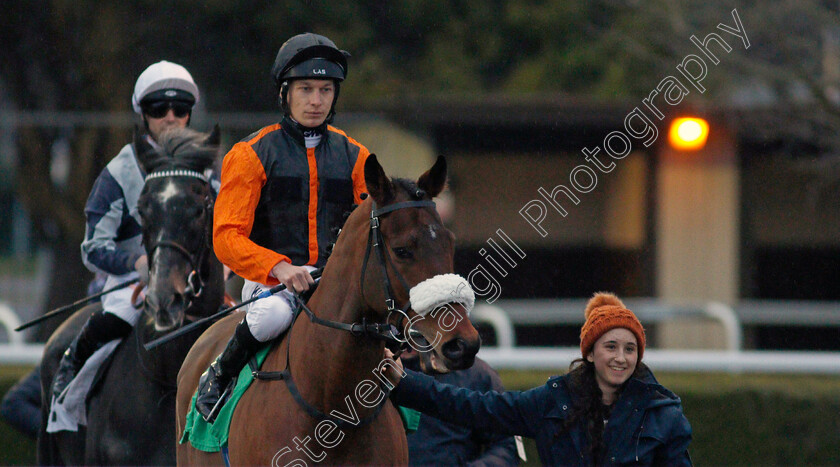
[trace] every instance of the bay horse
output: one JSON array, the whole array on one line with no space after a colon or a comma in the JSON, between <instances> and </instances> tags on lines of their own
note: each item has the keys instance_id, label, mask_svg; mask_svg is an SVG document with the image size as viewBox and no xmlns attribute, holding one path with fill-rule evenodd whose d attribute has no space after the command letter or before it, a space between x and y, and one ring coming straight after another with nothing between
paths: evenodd
<instances>
[{"instance_id":1,"label":"bay horse","mask_svg":"<svg viewBox=\"0 0 840 467\"><path fill-rule=\"evenodd\" d=\"M285 465L291 463L322 462L332 464L407 464L408 458L406 435L398 412L387 396L388 386L373 373L391 364L383 358L388 332L379 332L402 318L395 326L418 332L435 344L433 352L452 369L471 367L481 342L467 315L472 305L453 299L456 291L439 291L435 312L445 308L452 311L446 320L434 319L413 308L396 306L415 302L414 291L437 278L453 277L454 235L443 226L431 199L442 191L446 178L446 163L442 157L415 182L388 178L374 155L370 155L363 170L369 195L348 217L322 273L320 283L281 341L269 353L260 371L273 372L284 370L284 381L255 380L239 401L232 416L227 447L230 465ZM200 337L186 359L178 377L177 429L180 440L200 375L219 354L242 316L241 312L216 323ZM177 445L178 465L225 465L222 454L199 451L187 442ZM412 326L402 326L407 318Z\"/></svg>"},{"instance_id":2,"label":"bay horse","mask_svg":"<svg viewBox=\"0 0 840 467\"><path fill-rule=\"evenodd\" d=\"M156 150L143 138L135 135L134 145L138 160L148 175L138 202L138 211L141 219L143 244L149 259L149 283L145 293L144 312L131 333L114 350L109 364L99 376L88 397L87 426L80 426L77 432L65 431L46 433L53 375L63 352L95 308L87 307L74 314L57 329L46 344L42 365L42 424L38 442L38 460L41 465L175 465L175 381L183 359L200 332L189 333L150 351L146 351L143 344L181 326L183 322L218 312L224 297L223 268L212 250L212 220L215 195L206 173L218 160L219 133L217 128L209 135L188 130L171 130L160 137L162 149Z\"/></svg>"}]
</instances>

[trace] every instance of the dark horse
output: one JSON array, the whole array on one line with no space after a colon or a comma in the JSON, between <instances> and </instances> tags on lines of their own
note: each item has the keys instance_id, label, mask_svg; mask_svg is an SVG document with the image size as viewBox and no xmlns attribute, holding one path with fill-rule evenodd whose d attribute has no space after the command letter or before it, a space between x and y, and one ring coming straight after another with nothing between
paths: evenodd
<instances>
[{"instance_id":1,"label":"dark horse","mask_svg":"<svg viewBox=\"0 0 840 467\"><path fill-rule=\"evenodd\" d=\"M389 322L405 329L406 318L430 342L434 342L436 355L452 369L471 367L480 344L478 333L467 318L468 308L461 303L449 303L454 295L441 290L438 302L450 310L447 319L436 305L437 318L419 315L412 307L403 315L396 306L407 304L418 284L432 278L453 277L454 235L443 226L431 200L445 187L446 167L443 157L416 182L389 179L373 154L365 163L365 179L370 196L348 217L323 272L320 284L307 303L312 315L301 313L280 345L272 350L262 367L263 371L289 370L284 381L255 381L241 399L232 417L228 447L231 465L284 465L295 460L306 464L308 459L331 464L406 464L408 455L405 432L396 409L385 395L388 386L373 373L382 366L385 343L376 329ZM200 375L221 351L241 317L240 313L215 324L200 337L186 359L179 376L177 419L179 436L184 432L185 418ZM221 465L223 461L221 454L202 452L187 443L178 445L178 465ZM306 442L311 453L304 454L298 444ZM336 411L352 421L343 424Z\"/></svg>"},{"instance_id":2,"label":"dark horse","mask_svg":"<svg viewBox=\"0 0 840 467\"><path fill-rule=\"evenodd\" d=\"M138 210L142 219L143 241L149 260L150 272L142 316L132 332L115 350L109 365L88 396L87 425L76 432L64 431L48 434L46 429L53 375L62 354L93 310L89 307L80 310L59 327L46 344L42 367L42 426L38 444L38 455L40 464L135 465L175 464L175 380L183 360L199 333L190 333L148 352L142 344L180 326L186 321L217 312L224 298L223 269L212 250L212 209L215 195L203 173L217 161L219 138L217 129L209 136L189 130L174 130L162 135L161 152L152 148L143 138L135 137L134 145L140 162L148 175L138 203Z\"/></svg>"}]
</instances>

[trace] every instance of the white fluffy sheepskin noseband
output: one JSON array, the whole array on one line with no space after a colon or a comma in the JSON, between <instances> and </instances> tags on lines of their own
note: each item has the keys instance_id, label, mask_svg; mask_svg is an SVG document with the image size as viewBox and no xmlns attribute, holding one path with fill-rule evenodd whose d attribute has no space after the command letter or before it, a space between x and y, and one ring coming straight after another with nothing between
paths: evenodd
<instances>
[{"instance_id":1,"label":"white fluffy sheepskin noseband","mask_svg":"<svg viewBox=\"0 0 840 467\"><path fill-rule=\"evenodd\" d=\"M448 303L459 303L463 305L468 316L474 306L475 298L474 292L467 281L462 276L455 274L441 274L428 279L411 288L409 292L411 308L420 315L424 316L431 311Z\"/></svg>"}]
</instances>

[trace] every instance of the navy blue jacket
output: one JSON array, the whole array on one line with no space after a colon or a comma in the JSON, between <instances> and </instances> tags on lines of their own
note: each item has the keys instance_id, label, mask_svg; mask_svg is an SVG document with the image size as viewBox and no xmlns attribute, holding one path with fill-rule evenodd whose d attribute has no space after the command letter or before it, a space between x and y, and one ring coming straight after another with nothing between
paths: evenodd
<instances>
[{"instance_id":1,"label":"navy blue jacket","mask_svg":"<svg viewBox=\"0 0 840 467\"><path fill-rule=\"evenodd\" d=\"M429 376L407 370L407 374L391 394L396 404L415 409L446 421L507 434L518 434L535 438L542 464L589 466L593 464L583 423L577 423L570 430L563 432L563 423L572 408L572 400L566 375L552 378L543 386L526 391L490 392L482 393L439 383ZM630 378L613 407L603 435L607 451L604 465L692 465L687 449L691 439L691 428L682 411L680 398L657 383L652 375L643 379Z\"/></svg>"},{"instance_id":2,"label":"navy blue jacket","mask_svg":"<svg viewBox=\"0 0 840 467\"><path fill-rule=\"evenodd\" d=\"M4 396L0 405L0 415L13 427L32 438L36 438L41 422L41 415L40 411L41 397L40 364L32 371L15 384Z\"/></svg>"},{"instance_id":3,"label":"navy blue jacket","mask_svg":"<svg viewBox=\"0 0 840 467\"><path fill-rule=\"evenodd\" d=\"M518 461L515 443L513 437L445 422L426 414L422 414L418 430L408 436L409 456L409 465L420 466L443 465L496 466L518 465ZM437 381L482 392L494 390L505 391L498 375L486 362L477 358L474 365L468 369L432 375ZM417 359L404 362L407 367L412 367L412 363L416 364Z\"/></svg>"}]
</instances>

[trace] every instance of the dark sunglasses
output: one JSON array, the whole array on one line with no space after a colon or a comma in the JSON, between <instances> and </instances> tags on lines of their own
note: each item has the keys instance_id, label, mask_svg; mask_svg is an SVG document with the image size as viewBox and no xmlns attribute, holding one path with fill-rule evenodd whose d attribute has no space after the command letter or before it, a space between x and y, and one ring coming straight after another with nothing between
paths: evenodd
<instances>
[{"instance_id":1,"label":"dark sunglasses","mask_svg":"<svg viewBox=\"0 0 840 467\"><path fill-rule=\"evenodd\" d=\"M150 117L158 119L166 116L171 107L176 118L184 118L190 114L192 106L184 102L178 101L165 100L163 101L156 101L144 105L143 109L144 113Z\"/></svg>"}]
</instances>

